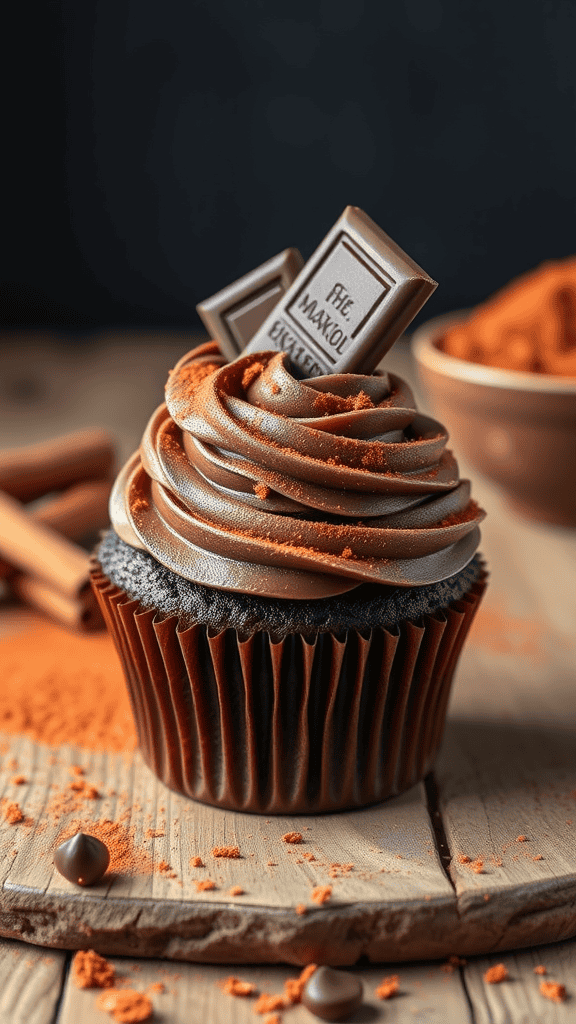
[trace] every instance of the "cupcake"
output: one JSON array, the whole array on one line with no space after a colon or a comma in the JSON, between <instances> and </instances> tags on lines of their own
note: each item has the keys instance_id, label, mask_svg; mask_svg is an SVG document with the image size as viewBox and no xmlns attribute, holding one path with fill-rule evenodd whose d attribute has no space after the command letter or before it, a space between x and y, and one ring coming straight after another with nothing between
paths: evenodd
<instances>
[{"instance_id":1,"label":"cupcake","mask_svg":"<svg viewBox=\"0 0 576 1024\"><path fill-rule=\"evenodd\" d=\"M410 388L394 374L343 374L298 380L285 352L255 352L226 363L214 342L188 352L168 377L165 403L152 415L139 450L119 474L111 499L111 528L98 547L92 582L124 667L143 757L162 782L185 795L217 806L263 813L308 813L360 807L402 792L429 773L440 743L454 668L486 582L478 552L480 512L447 447L447 433L437 421L417 413Z\"/></svg>"}]
</instances>

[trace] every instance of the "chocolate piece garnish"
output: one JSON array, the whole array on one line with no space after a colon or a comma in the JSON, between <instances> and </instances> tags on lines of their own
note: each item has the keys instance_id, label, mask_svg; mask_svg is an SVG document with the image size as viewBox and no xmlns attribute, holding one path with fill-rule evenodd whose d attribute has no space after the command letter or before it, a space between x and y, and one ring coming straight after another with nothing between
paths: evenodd
<instances>
[{"instance_id":1,"label":"chocolate piece garnish","mask_svg":"<svg viewBox=\"0 0 576 1024\"><path fill-rule=\"evenodd\" d=\"M322 1020L331 1021L338 1021L347 1019L361 1005L363 992L361 980L356 976L348 972L338 971L326 966L321 966L314 972L305 985L302 996L302 1002L306 1008Z\"/></svg>"},{"instance_id":2,"label":"chocolate piece garnish","mask_svg":"<svg viewBox=\"0 0 576 1024\"><path fill-rule=\"evenodd\" d=\"M198 304L196 308L211 338L217 340L222 351L229 359L234 359L240 354L284 295L304 265L303 258L297 249L288 248L206 300Z\"/></svg>"},{"instance_id":3,"label":"chocolate piece garnish","mask_svg":"<svg viewBox=\"0 0 576 1024\"><path fill-rule=\"evenodd\" d=\"M100 880L106 871L110 861L109 851L105 844L95 837L79 832L75 836L61 844L56 850L54 856L54 863L58 871L68 880L76 884L84 886L91 885Z\"/></svg>"},{"instance_id":4,"label":"chocolate piece garnish","mask_svg":"<svg viewBox=\"0 0 576 1024\"><path fill-rule=\"evenodd\" d=\"M286 351L305 377L339 373L371 373L385 353L406 328L436 287L436 283L360 209L349 206L326 236L283 298L271 313L246 348L247 353L273 349Z\"/></svg>"}]
</instances>

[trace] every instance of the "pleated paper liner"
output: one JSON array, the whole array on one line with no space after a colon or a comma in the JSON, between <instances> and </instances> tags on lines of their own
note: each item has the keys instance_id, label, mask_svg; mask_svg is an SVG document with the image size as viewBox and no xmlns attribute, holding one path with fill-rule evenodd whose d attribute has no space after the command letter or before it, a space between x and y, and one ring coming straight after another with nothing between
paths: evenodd
<instances>
[{"instance_id":1,"label":"pleated paper liner","mask_svg":"<svg viewBox=\"0 0 576 1024\"><path fill-rule=\"evenodd\" d=\"M464 597L416 622L405 620L394 629L350 630L342 634L320 633L314 640L295 633L276 643L263 631L243 640L233 628L217 633L201 623L180 630L177 616L167 617L143 607L115 585L95 566L92 575L93 587L125 670L141 751L148 765L167 786L199 801L226 808L263 813L318 813L366 806L406 790L430 772L441 741L452 679L459 655L486 585L485 571Z\"/></svg>"}]
</instances>

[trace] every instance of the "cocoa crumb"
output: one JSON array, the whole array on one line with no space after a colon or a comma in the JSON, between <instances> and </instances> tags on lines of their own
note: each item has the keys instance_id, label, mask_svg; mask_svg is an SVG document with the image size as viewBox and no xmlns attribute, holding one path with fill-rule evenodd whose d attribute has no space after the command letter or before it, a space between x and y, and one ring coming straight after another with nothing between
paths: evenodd
<instances>
[{"instance_id":1,"label":"cocoa crumb","mask_svg":"<svg viewBox=\"0 0 576 1024\"><path fill-rule=\"evenodd\" d=\"M296 914L302 916L306 914L307 914L308 910L307 906L304 904L300 903L296 905L295 910Z\"/></svg>"},{"instance_id":2,"label":"cocoa crumb","mask_svg":"<svg viewBox=\"0 0 576 1024\"><path fill-rule=\"evenodd\" d=\"M258 361L256 361L246 368L243 373L241 381L241 385L244 390L247 390L253 382L265 369L265 363Z\"/></svg>"},{"instance_id":3,"label":"cocoa crumb","mask_svg":"<svg viewBox=\"0 0 576 1024\"><path fill-rule=\"evenodd\" d=\"M509 978L509 973L506 967L503 963L499 963L487 969L484 973L484 981L489 984L495 984L500 983Z\"/></svg>"},{"instance_id":4,"label":"cocoa crumb","mask_svg":"<svg viewBox=\"0 0 576 1024\"><path fill-rule=\"evenodd\" d=\"M316 860L316 858L314 854L310 852L304 852L302 855L304 859L305 859L310 862L312 862Z\"/></svg>"},{"instance_id":5,"label":"cocoa crumb","mask_svg":"<svg viewBox=\"0 0 576 1024\"><path fill-rule=\"evenodd\" d=\"M461 864L467 864L471 863L471 859L468 855L464 854L459 854L458 857L458 862Z\"/></svg>"},{"instance_id":6,"label":"cocoa crumb","mask_svg":"<svg viewBox=\"0 0 576 1024\"><path fill-rule=\"evenodd\" d=\"M239 885L234 885L229 890L229 896L238 896L244 894L245 890Z\"/></svg>"},{"instance_id":7,"label":"cocoa crumb","mask_svg":"<svg viewBox=\"0 0 576 1024\"><path fill-rule=\"evenodd\" d=\"M238 978L234 976L229 977L217 983L223 992L238 997L244 997L256 994L258 988L254 983L242 981Z\"/></svg>"},{"instance_id":8,"label":"cocoa crumb","mask_svg":"<svg viewBox=\"0 0 576 1024\"><path fill-rule=\"evenodd\" d=\"M317 969L317 964L310 964L303 969L298 978L291 978L286 980L284 984L285 992L285 998L288 1004L296 1004L301 1002L302 994L305 986L308 980L314 973Z\"/></svg>"},{"instance_id":9,"label":"cocoa crumb","mask_svg":"<svg viewBox=\"0 0 576 1024\"><path fill-rule=\"evenodd\" d=\"M384 978L380 985L375 990L375 994L379 999L384 1000L388 999L396 995L399 990L399 975L393 975Z\"/></svg>"},{"instance_id":10,"label":"cocoa crumb","mask_svg":"<svg viewBox=\"0 0 576 1024\"><path fill-rule=\"evenodd\" d=\"M280 387L276 381L273 381L271 385L271 393L275 395L281 392L281 388Z\"/></svg>"},{"instance_id":11,"label":"cocoa crumb","mask_svg":"<svg viewBox=\"0 0 576 1024\"><path fill-rule=\"evenodd\" d=\"M267 499L271 492L270 487L260 481L254 485L253 489L256 496L263 500Z\"/></svg>"},{"instance_id":12,"label":"cocoa crumb","mask_svg":"<svg viewBox=\"0 0 576 1024\"><path fill-rule=\"evenodd\" d=\"M441 965L441 969L444 973L451 974L458 968L467 964L466 959L458 956L459 955L451 955L445 963Z\"/></svg>"},{"instance_id":13,"label":"cocoa crumb","mask_svg":"<svg viewBox=\"0 0 576 1024\"><path fill-rule=\"evenodd\" d=\"M108 961L93 950L89 949L84 951L78 951L75 955L72 962L72 980L79 989L91 988L109 988L114 985L115 977L115 968Z\"/></svg>"},{"instance_id":14,"label":"cocoa crumb","mask_svg":"<svg viewBox=\"0 0 576 1024\"><path fill-rule=\"evenodd\" d=\"M101 795L97 788L94 785L90 784L83 779L78 779L68 784L67 788L73 792L81 794L82 798L95 800L100 799Z\"/></svg>"},{"instance_id":15,"label":"cocoa crumb","mask_svg":"<svg viewBox=\"0 0 576 1024\"><path fill-rule=\"evenodd\" d=\"M566 989L564 985L555 982L547 981L540 982L539 991L544 997L556 1003L563 1003L567 997Z\"/></svg>"},{"instance_id":16,"label":"cocoa crumb","mask_svg":"<svg viewBox=\"0 0 576 1024\"><path fill-rule=\"evenodd\" d=\"M238 846L228 845L230 846L217 846L212 849L212 856L216 858L239 859L241 855Z\"/></svg>"},{"instance_id":17,"label":"cocoa crumb","mask_svg":"<svg viewBox=\"0 0 576 1024\"><path fill-rule=\"evenodd\" d=\"M11 780L12 785L22 785L27 783L27 778L23 775L15 775Z\"/></svg>"},{"instance_id":18,"label":"cocoa crumb","mask_svg":"<svg viewBox=\"0 0 576 1024\"><path fill-rule=\"evenodd\" d=\"M329 901L332 895L332 885L328 885L324 886L317 886L312 889L311 898L316 904L322 905L328 901Z\"/></svg>"},{"instance_id":19,"label":"cocoa crumb","mask_svg":"<svg viewBox=\"0 0 576 1024\"><path fill-rule=\"evenodd\" d=\"M214 881L210 879L205 879L203 880L199 880L195 882L195 887L198 892L216 890L216 885Z\"/></svg>"},{"instance_id":20,"label":"cocoa crumb","mask_svg":"<svg viewBox=\"0 0 576 1024\"><path fill-rule=\"evenodd\" d=\"M148 985L146 989L146 992L161 994L166 992L166 985L162 982L155 982Z\"/></svg>"},{"instance_id":21,"label":"cocoa crumb","mask_svg":"<svg viewBox=\"0 0 576 1024\"><path fill-rule=\"evenodd\" d=\"M190 860L190 867L205 867L204 862L200 856L193 856Z\"/></svg>"},{"instance_id":22,"label":"cocoa crumb","mask_svg":"<svg viewBox=\"0 0 576 1024\"><path fill-rule=\"evenodd\" d=\"M2 806L2 813L5 820L12 825L24 822L24 814L19 804L15 801L3 800L1 804Z\"/></svg>"},{"instance_id":23,"label":"cocoa crumb","mask_svg":"<svg viewBox=\"0 0 576 1024\"><path fill-rule=\"evenodd\" d=\"M284 997L280 995L273 995L266 993L262 993L256 1002L253 1007L253 1012L257 1014L263 1014L286 1008L286 1003Z\"/></svg>"},{"instance_id":24,"label":"cocoa crumb","mask_svg":"<svg viewBox=\"0 0 576 1024\"><path fill-rule=\"evenodd\" d=\"M544 855L538 854L532 857L533 862L534 861L540 861L544 859L543 856Z\"/></svg>"},{"instance_id":25,"label":"cocoa crumb","mask_svg":"<svg viewBox=\"0 0 576 1024\"><path fill-rule=\"evenodd\" d=\"M528 840L527 836L522 834L523 835L518 835L516 839L516 842L520 843L527 842Z\"/></svg>"},{"instance_id":26,"label":"cocoa crumb","mask_svg":"<svg viewBox=\"0 0 576 1024\"><path fill-rule=\"evenodd\" d=\"M177 874L172 867L166 860L162 859L158 864L157 869L160 874L166 877L173 879L177 878Z\"/></svg>"},{"instance_id":27,"label":"cocoa crumb","mask_svg":"<svg viewBox=\"0 0 576 1024\"><path fill-rule=\"evenodd\" d=\"M131 503L131 511L134 513L145 511L149 508L149 503L147 499L143 496L137 496L132 498Z\"/></svg>"},{"instance_id":28,"label":"cocoa crumb","mask_svg":"<svg viewBox=\"0 0 576 1024\"><path fill-rule=\"evenodd\" d=\"M298 832L288 832L281 837L283 842L290 844L298 844L302 843L303 839L302 833Z\"/></svg>"},{"instance_id":29,"label":"cocoa crumb","mask_svg":"<svg viewBox=\"0 0 576 1024\"><path fill-rule=\"evenodd\" d=\"M135 990L128 989L112 990L104 992L97 998L96 1003L97 1008L109 1013L118 1024L138 1024L149 1019L153 1013L153 1005L148 996Z\"/></svg>"},{"instance_id":30,"label":"cocoa crumb","mask_svg":"<svg viewBox=\"0 0 576 1024\"><path fill-rule=\"evenodd\" d=\"M281 1024L281 1019L278 1014L274 1013L264 1021L264 1024Z\"/></svg>"},{"instance_id":31,"label":"cocoa crumb","mask_svg":"<svg viewBox=\"0 0 576 1024\"><path fill-rule=\"evenodd\" d=\"M267 866L277 866L277 862L276 862L271 859L267 861Z\"/></svg>"},{"instance_id":32,"label":"cocoa crumb","mask_svg":"<svg viewBox=\"0 0 576 1024\"><path fill-rule=\"evenodd\" d=\"M484 873L484 862L482 858L478 857L475 861L473 861L470 865L471 870L478 874Z\"/></svg>"},{"instance_id":33,"label":"cocoa crumb","mask_svg":"<svg viewBox=\"0 0 576 1024\"><path fill-rule=\"evenodd\" d=\"M146 830L145 837L148 839L160 838L165 836L165 831L162 829L155 829L149 828Z\"/></svg>"},{"instance_id":34,"label":"cocoa crumb","mask_svg":"<svg viewBox=\"0 0 576 1024\"><path fill-rule=\"evenodd\" d=\"M538 965L533 968L533 973L537 974L538 975L546 975L547 973L547 968L543 965Z\"/></svg>"}]
</instances>

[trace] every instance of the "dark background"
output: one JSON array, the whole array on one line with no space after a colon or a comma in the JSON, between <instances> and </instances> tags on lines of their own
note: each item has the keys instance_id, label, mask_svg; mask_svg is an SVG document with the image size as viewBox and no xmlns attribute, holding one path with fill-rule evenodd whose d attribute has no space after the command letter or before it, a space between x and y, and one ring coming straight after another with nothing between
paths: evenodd
<instances>
[{"instance_id":1,"label":"dark background","mask_svg":"<svg viewBox=\"0 0 576 1024\"><path fill-rule=\"evenodd\" d=\"M5 28L4 203L2 261L2 318L5 325L76 330L114 326L197 327L195 304L288 245L296 245L307 258L347 203L358 204L441 283L424 316L475 303L516 274L543 260L575 252L576 112L576 4L571 0L526 1L414 0L393 4L380 0L294 0L289 5L260 0L69 0L12 7L13 22Z\"/></svg>"}]
</instances>

